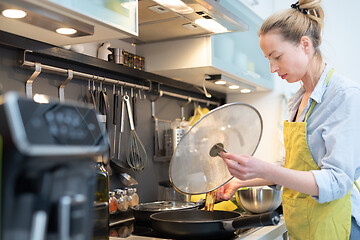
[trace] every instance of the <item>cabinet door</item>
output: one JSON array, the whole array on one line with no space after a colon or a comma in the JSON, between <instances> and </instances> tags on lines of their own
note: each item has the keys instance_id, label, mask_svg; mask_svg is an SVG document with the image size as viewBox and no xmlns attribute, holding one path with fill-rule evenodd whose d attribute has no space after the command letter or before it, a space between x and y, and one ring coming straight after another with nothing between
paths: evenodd
<instances>
[{"instance_id":1,"label":"cabinet door","mask_svg":"<svg viewBox=\"0 0 360 240\"><path fill-rule=\"evenodd\" d=\"M46 3L51 3L75 12L97 21L102 24L104 24L121 30L136 36L138 36L138 0L75 0L41 0Z\"/></svg>"}]
</instances>

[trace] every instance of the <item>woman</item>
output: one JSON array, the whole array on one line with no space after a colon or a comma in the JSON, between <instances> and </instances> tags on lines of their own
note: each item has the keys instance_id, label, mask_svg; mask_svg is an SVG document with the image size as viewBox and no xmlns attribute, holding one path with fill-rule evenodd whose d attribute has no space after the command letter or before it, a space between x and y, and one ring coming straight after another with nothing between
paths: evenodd
<instances>
[{"instance_id":1,"label":"woman","mask_svg":"<svg viewBox=\"0 0 360 240\"><path fill-rule=\"evenodd\" d=\"M217 200L228 200L236 191L240 187L278 184L283 186L283 206L285 222L290 239L349 239L360 239L360 199L358 190L354 186L354 181L360 177L360 147L358 143L360 136L360 86L353 82L341 76L323 61L319 47L321 42L321 33L323 25L324 14L320 4L321 0L304 0L292 5L290 9L270 16L263 24L259 32L261 49L270 62L271 73L276 73L283 79L290 83L302 81L302 87L289 101L290 118L284 124L285 162L284 167L269 163L250 156L222 153L222 157L225 161L230 172L236 178L217 190Z\"/></svg>"}]
</instances>

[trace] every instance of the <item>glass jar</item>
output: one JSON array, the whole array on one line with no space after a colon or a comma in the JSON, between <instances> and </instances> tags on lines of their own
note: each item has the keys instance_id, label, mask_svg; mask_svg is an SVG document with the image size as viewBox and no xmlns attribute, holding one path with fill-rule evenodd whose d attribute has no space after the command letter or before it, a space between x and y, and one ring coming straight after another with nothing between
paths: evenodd
<instances>
[{"instance_id":1,"label":"glass jar","mask_svg":"<svg viewBox=\"0 0 360 240\"><path fill-rule=\"evenodd\" d=\"M122 211L127 211L129 207L128 196L126 194L126 190L118 189L117 188L116 193L118 204L118 210L124 212Z\"/></svg>"},{"instance_id":2,"label":"glass jar","mask_svg":"<svg viewBox=\"0 0 360 240\"><path fill-rule=\"evenodd\" d=\"M139 204L139 197L137 193L136 192L136 188L131 188L127 189L129 202L129 206L130 208Z\"/></svg>"},{"instance_id":3,"label":"glass jar","mask_svg":"<svg viewBox=\"0 0 360 240\"><path fill-rule=\"evenodd\" d=\"M115 192L109 192L109 213L112 214L116 213L116 212L118 208L118 202L116 197L115 196Z\"/></svg>"}]
</instances>

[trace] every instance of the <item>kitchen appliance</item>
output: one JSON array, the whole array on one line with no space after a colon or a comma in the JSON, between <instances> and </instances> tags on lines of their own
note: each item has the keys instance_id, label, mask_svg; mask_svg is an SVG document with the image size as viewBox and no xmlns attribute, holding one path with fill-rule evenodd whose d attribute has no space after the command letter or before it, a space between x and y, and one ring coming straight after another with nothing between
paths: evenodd
<instances>
[{"instance_id":1,"label":"kitchen appliance","mask_svg":"<svg viewBox=\"0 0 360 240\"><path fill-rule=\"evenodd\" d=\"M280 206L282 201L281 198L281 190L278 190L267 187L252 187L248 188L243 188L238 190L235 195L237 203L247 212L256 214L261 213L272 211L276 209Z\"/></svg>"},{"instance_id":2,"label":"kitchen appliance","mask_svg":"<svg viewBox=\"0 0 360 240\"><path fill-rule=\"evenodd\" d=\"M92 238L93 213L93 204L95 185L95 161L97 157L109 157L105 155L109 145L105 130L99 123L95 112L91 107L75 105L69 102L65 103L54 102L38 103L28 98L24 98L14 92L10 92L0 98L0 115L1 123L0 127L1 177L1 226L0 233L3 240L23 239L38 240L61 240L84 240Z\"/></svg>"}]
</instances>

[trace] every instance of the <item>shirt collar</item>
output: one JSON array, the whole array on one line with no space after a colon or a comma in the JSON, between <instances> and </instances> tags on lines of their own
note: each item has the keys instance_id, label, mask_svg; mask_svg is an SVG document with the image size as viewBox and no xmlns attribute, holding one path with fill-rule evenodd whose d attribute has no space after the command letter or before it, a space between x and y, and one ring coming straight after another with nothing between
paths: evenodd
<instances>
[{"instance_id":1,"label":"shirt collar","mask_svg":"<svg viewBox=\"0 0 360 240\"><path fill-rule=\"evenodd\" d=\"M313 99L315 102L320 103L324 94L326 86L326 78L331 68L327 63L325 67L325 68L320 78L311 95L310 96L311 101L309 101L310 103ZM304 87L303 86L289 99L288 104L288 108L291 113L292 111L294 115L295 113L294 109L297 109L301 101L301 99L305 91Z\"/></svg>"},{"instance_id":2,"label":"shirt collar","mask_svg":"<svg viewBox=\"0 0 360 240\"><path fill-rule=\"evenodd\" d=\"M329 72L331 68L326 64L325 68L321 76L312 93L310 96L310 98L318 103L321 103L322 99L323 96L326 88L326 79Z\"/></svg>"}]
</instances>

